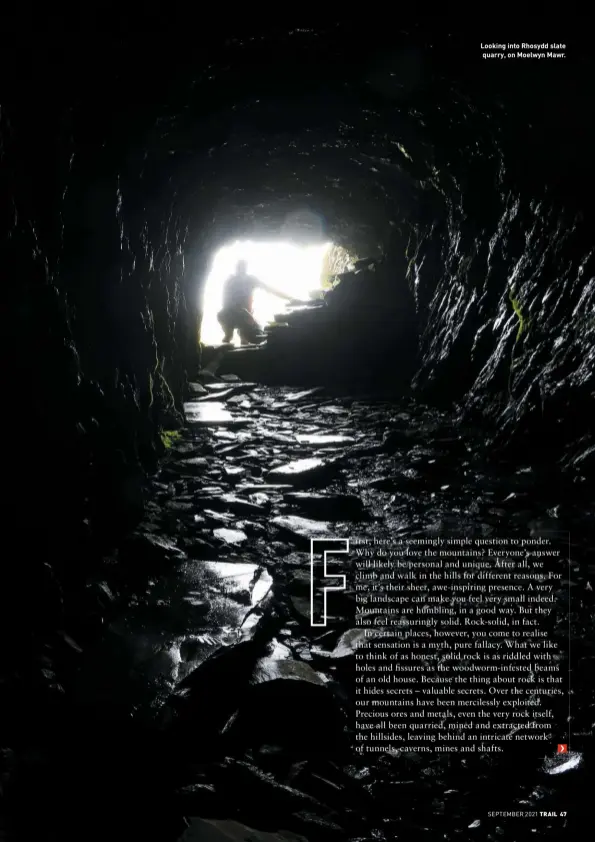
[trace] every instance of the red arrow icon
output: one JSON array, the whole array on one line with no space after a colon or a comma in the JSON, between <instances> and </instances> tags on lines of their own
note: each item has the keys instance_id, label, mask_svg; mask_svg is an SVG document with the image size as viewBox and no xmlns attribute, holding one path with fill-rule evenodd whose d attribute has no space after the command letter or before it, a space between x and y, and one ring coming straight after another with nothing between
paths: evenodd
<instances>
[{"instance_id":1,"label":"red arrow icon","mask_svg":"<svg viewBox=\"0 0 595 842\"><path fill-rule=\"evenodd\" d=\"M568 753L568 745L566 744L558 744L557 747L557 753L561 754L562 753Z\"/></svg>"}]
</instances>

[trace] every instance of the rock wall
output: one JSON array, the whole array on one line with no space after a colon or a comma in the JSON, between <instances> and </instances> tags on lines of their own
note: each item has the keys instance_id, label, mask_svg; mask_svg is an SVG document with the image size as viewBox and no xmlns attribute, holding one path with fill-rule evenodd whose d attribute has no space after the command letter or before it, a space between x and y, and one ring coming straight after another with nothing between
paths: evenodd
<instances>
[{"instance_id":1,"label":"rock wall","mask_svg":"<svg viewBox=\"0 0 595 842\"><path fill-rule=\"evenodd\" d=\"M193 321L183 287L185 226L178 218L174 193L159 172L153 184L148 173L127 164L125 155L140 135L123 122L121 137L90 119L90 111L61 109L49 101L34 108L14 102L2 109L0 127L2 182L0 202L5 309L1 322L6 343L5 393L10 411L5 420L5 480L10 492L5 511L6 522L16 537L16 552L0 568L2 658L9 671L13 665L27 687L39 681L45 693L52 684L45 673L52 672L56 628L76 627L84 637L89 606L80 598L87 578L101 559L143 515L143 481L165 451L160 431L178 426L185 373L192 360L189 347Z\"/></svg>"},{"instance_id":2,"label":"rock wall","mask_svg":"<svg viewBox=\"0 0 595 842\"><path fill-rule=\"evenodd\" d=\"M467 411L487 417L498 432L494 441L526 447L531 441L553 455L563 446L590 433L594 388L593 373L595 326L593 321L595 288L593 253L587 225L581 218L555 209L547 200L529 200L509 192L501 197L501 215L492 228L479 233L465 221L452 219L439 254L444 268L435 287L422 340L422 364L415 383L432 394L444 391L448 381L448 398L461 401ZM413 268L420 274L431 269L431 245L421 248Z\"/></svg>"},{"instance_id":3,"label":"rock wall","mask_svg":"<svg viewBox=\"0 0 595 842\"><path fill-rule=\"evenodd\" d=\"M451 155L452 165L436 187L444 200L444 213L436 213L430 222L413 226L407 252L409 274L423 322L420 346L420 367L414 382L417 389L433 398L459 401L466 415L487 420L493 434L489 441L497 448L592 470L593 364L595 357L595 266L592 239L594 169L586 147L593 141L585 119L586 77L576 70L573 78L566 69L547 90L537 89L532 101L510 99L496 126L494 114L485 114L484 127L492 126L491 139L462 166L452 148L436 146L436 153ZM477 118L480 98L476 92L475 105L462 98L459 115L450 114L452 142L460 149L460 117Z\"/></svg>"}]
</instances>

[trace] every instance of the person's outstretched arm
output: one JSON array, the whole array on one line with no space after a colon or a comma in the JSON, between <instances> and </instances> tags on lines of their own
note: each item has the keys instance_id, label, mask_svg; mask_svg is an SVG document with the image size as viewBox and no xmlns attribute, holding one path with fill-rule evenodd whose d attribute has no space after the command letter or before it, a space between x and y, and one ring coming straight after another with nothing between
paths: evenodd
<instances>
[{"instance_id":1,"label":"person's outstretched arm","mask_svg":"<svg viewBox=\"0 0 595 842\"><path fill-rule=\"evenodd\" d=\"M264 291L270 294L288 301L296 301L301 300L289 294L283 292L263 282L259 281L257 286Z\"/></svg>"}]
</instances>

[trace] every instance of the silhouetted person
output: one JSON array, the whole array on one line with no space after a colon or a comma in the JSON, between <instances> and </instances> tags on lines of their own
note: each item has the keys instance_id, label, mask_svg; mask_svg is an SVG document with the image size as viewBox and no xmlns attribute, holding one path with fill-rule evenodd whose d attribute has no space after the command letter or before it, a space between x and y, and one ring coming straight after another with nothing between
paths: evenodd
<instances>
[{"instance_id":1,"label":"silhouetted person","mask_svg":"<svg viewBox=\"0 0 595 842\"><path fill-rule=\"evenodd\" d=\"M253 297L256 289L262 289L270 294L292 301L292 297L272 288L247 272L246 261L238 261L235 274L231 276L225 281L223 289L223 308L218 314L218 320L224 332L224 344L232 341L234 332L237 328L242 345L254 342L263 336L261 327L256 321L253 315Z\"/></svg>"}]
</instances>

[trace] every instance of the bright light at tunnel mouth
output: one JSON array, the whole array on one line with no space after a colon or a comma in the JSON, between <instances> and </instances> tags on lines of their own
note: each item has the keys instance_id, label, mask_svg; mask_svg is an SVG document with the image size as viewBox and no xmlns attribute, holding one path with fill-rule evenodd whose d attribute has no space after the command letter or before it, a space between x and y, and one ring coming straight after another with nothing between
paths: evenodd
<instances>
[{"instance_id":1,"label":"bright light at tunnel mouth","mask_svg":"<svg viewBox=\"0 0 595 842\"><path fill-rule=\"evenodd\" d=\"M239 261L246 261L248 273L267 285L290 297L305 301L310 299L311 293L322 288L324 258L330 248L330 243L304 246L285 241L257 242L247 240L233 242L222 247L215 253L205 286L202 304L201 341L207 345L220 345L223 340L223 331L216 316L222 308L222 294L224 281L234 274ZM284 313L287 305L286 300L263 290L255 290L253 316L262 328L276 320L274 315ZM236 331L232 340L234 345L241 344Z\"/></svg>"}]
</instances>

